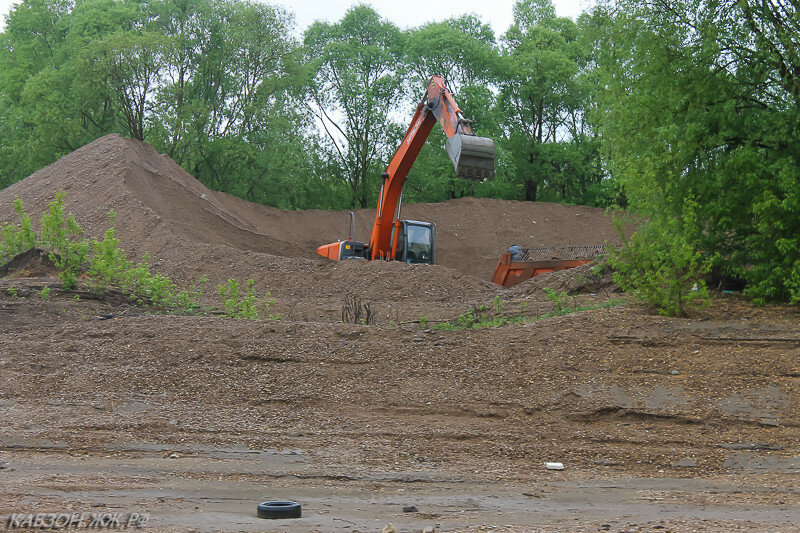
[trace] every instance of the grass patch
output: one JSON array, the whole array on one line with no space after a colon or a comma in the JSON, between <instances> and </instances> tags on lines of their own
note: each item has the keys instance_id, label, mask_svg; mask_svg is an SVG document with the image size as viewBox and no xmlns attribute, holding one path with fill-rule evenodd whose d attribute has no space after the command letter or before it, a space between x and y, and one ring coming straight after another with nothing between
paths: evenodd
<instances>
[{"instance_id":1,"label":"grass patch","mask_svg":"<svg viewBox=\"0 0 800 533\"><path fill-rule=\"evenodd\" d=\"M557 292L551 289L544 289L548 299L554 302L554 309L541 315L530 317L522 315L500 315L494 314L484 305L474 307L469 311L453 320L440 323L433 327L434 330L449 331L456 331L470 329L479 329L491 327L497 327L533 321L547 318L600 309L616 307L625 303L624 299L620 298L612 299L602 303L566 306L566 291ZM493 309L497 310L499 306L497 297L493 303ZM521 309L525 307L523 302Z\"/></svg>"},{"instance_id":2,"label":"grass patch","mask_svg":"<svg viewBox=\"0 0 800 533\"><path fill-rule=\"evenodd\" d=\"M85 279L90 291L97 294L104 294L111 288L117 288L139 306L150 306L170 312L194 314L205 314L209 311L200 304L208 280L204 277L186 287L180 287L167 276L152 271L148 252L139 262L133 262L119 245L115 227L116 212L109 211L110 227L106 230L102 240L85 238L82 229L72 214L65 214L63 205L64 193L59 191L41 218L40 230L35 232L30 216L24 212L22 200L14 199L13 206L19 218L19 224L4 223L0 228L0 266L20 254L36 247L44 250L58 271L64 290L75 290L79 278ZM271 319L281 319L281 314L273 315L267 312L276 301L269 299L269 292L262 300L256 297L251 278L242 286L233 278L217 288L226 316L239 318L258 319L265 315ZM40 295L46 300L50 289Z\"/></svg>"}]
</instances>

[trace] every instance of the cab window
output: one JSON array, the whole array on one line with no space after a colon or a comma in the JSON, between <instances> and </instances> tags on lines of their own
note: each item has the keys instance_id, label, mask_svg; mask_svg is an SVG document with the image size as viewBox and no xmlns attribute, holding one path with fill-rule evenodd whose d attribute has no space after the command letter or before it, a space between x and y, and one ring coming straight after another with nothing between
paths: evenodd
<instances>
[{"instance_id":1,"label":"cab window","mask_svg":"<svg viewBox=\"0 0 800 533\"><path fill-rule=\"evenodd\" d=\"M431 227L407 224L406 262L411 263L431 263L433 255L432 230Z\"/></svg>"}]
</instances>

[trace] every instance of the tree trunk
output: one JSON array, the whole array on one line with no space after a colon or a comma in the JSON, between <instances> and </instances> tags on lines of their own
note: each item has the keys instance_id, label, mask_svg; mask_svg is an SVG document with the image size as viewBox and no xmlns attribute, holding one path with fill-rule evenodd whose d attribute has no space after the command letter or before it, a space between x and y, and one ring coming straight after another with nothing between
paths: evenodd
<instances>
[{"instance_id":1,"label":"tree trunk","mask_svg":"<svg viewBox=\"0 0 800 533\"><path fill-rule=\"evenodd\" d=\"M526 179L524 187L525 200L533 202L537 201L537 184L531 179Z\"/></svg>"}]
</instances>

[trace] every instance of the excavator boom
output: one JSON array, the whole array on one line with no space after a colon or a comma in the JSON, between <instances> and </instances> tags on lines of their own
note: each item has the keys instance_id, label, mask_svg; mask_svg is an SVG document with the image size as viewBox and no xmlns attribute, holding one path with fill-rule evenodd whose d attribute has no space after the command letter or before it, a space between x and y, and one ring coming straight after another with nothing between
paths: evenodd
<instances>
[{"instance_id":1,"label":"excavator boom","mask_svg":"<svg viewBox=\"0 0 800 533\"><path fill-rule=\"evenodd\" d=\"M428 83L425 95L418 106L404 137L383 175L375 219L368 246L358 242L347 240L321 246L316 250L320 255L337 260L364 257L374 260L381 259L391 260L400 259L410 262L434 263L435 225L426 222L400 220L399 214L403 187L410 169L434 126L438 121L448 138L446 148L458 177L478 181L493 178L495 153L493 139L478 137L472 132L472 122L464 118L450 91L440 76L433 76Z\"/></svg>"},{"instance_id":2,"label":"excavator boom","mask_svg":"<svg viewBox=\"0 0 800 533\"><path fill-rule=\"evenodd\" d=\"M427 91L415 114L399 148L394 155L384 174L378 202L378 206L369 245L370 259L394 258L394 248L392 240L392 230L399 215L399 204L404 184L411 167L435 124L439 123L448 137L447 150L458 177L475 180L492 179L494 175L494 143L492 139L478 137L473 133L470 120L465 119L451 93L440 76L434 76L428 81Z\"/></svg>"}]
</instances>

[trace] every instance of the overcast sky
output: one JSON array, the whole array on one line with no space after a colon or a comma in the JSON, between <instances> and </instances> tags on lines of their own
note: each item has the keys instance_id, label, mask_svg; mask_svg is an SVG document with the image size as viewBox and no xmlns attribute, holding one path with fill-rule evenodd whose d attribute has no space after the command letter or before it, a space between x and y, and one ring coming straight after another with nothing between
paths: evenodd
<instances>
[{"instance_id":1,"label":"overcast sky","mask_svg":"<svg viewBox=\"0 0 800 533\"><path fill-rule=\"evenodd\" d=\"M503 34L512 21L512 7L515 0L468 0L441 2L431 2L427 0L371 0L362 2L371 5L384 17L405 28L420 25L430 21L436 21L469 12L479 15L484 22L488 22L498 36ZM349 7L359 2L355 0L278 0L270 3L281 5L294 14L299 30L303 29L316 20L323 19L332 22L340 19ZM575 18L592 0L553 0L558 15ZM14 0L0 0L0 30L4 27L5 18L14 3L19 3Z\"/></svg>"}]
</instances>

